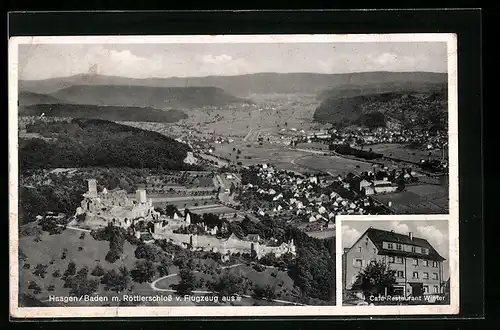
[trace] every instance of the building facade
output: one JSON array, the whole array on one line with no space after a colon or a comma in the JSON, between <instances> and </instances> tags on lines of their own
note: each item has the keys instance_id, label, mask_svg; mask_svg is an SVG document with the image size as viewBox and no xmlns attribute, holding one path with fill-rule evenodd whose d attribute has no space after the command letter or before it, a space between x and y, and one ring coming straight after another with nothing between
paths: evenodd
<instances>
[{"instance_id":1,"label":"building facade","mask_svg":"<svg viewBox=\"0 0 500 330\"><path fill-rule=\"evenodd\" d=\"M420 296L430 294L444 294L443 263L444 259L426 239L414 237L412 233L403 234L377 229L371 227L349 248L344 250L342 261L344 290L355 290L358 275L373 261L388 263L390 269L395 270L396 282L393 288L392 295L411 296Z\"/></svg>"}]
</instances>

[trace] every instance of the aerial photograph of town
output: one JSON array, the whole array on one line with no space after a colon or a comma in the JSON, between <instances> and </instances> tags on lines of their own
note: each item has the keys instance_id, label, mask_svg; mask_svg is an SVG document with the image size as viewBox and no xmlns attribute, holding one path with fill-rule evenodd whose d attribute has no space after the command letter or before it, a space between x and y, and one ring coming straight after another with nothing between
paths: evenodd
<instances>
[{"instance_id":1,"label":"aerial photograph of town","mask_svg":"<svg viewBox=\"0 0 500 330\"><path fill-rule=\"evenodd\" d=\"M448 104L447 42L386 42L144 43L68 43L20 44L18 63L18 181L19 307L143 306L332 306L336 303L336 217L354 215L416 215L449 213ZM444 294L443 273L439 277L427 290Z\"/></svg>"}]
</instances>

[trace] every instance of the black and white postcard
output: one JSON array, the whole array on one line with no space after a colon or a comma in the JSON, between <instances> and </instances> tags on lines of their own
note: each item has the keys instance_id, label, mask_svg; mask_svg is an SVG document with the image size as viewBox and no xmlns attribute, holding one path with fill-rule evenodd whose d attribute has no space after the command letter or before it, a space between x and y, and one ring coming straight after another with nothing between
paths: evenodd
<instances>
[{"instance_id":1,"label":"black and white postcard","mask_svg":"<svg viewBox=\"0 0 500 330\"><path fill-rule=\"evenodd\" d=\"M458 163L456 35L450 34L266 35L14 37L9 40L9 97L10 291L11 315L18 317L257 316L432 314L458 314Z\"/></svg>"}]
</instances>

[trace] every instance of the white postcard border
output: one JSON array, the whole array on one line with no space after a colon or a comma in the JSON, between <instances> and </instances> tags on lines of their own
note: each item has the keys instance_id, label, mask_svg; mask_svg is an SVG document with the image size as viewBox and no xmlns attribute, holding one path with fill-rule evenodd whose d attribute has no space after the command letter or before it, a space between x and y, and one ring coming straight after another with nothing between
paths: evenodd
<instances>
[{"instance_id":1,"label":"white postcard border","mask_svg":"<svg viewBox=\"0 0 500 330\"><path fill-rule=\"evenodd\" d=\"M418 34L401 34L293 35L252 35L180 36L64 36L10 37L9 42L8 58L9 78L9 143L9 243L10 309L11 317L20 318L65 318L88 317L156 317L259 316L371 316L455 314L459 313L458 212L458 134L457 41L455 34L443 33L420 33ZM444 219L449 220L451 297L450 305L432 306L382 306L358 307L342 306L341 259L336 259L336 306L261 306L243 307L239 306L223 307L53 307L19 307L18 274L19 276L18 253L18 130L17 102L18 98L18 46L22 44L128 44L155 43L159 44L176 43L323 43L342 42L346 43L365 42L446 42L448 49L448 111L449 133L449 186L450 212L445 215L404 215L370 216L338 216L340 225L343 219L368 221L391 220L407 220ZM336 245L337 255L342 252L340 229L339 224L336 229L337 236Z\"/></svg>"}]
</instances>

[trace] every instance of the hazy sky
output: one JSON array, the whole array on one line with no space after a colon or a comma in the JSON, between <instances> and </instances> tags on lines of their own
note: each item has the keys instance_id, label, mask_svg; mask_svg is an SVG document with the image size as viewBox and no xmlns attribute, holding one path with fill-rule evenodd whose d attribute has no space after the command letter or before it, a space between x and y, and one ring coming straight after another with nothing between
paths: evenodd
<instances>
[{"instance_id":1,"label":"hazy sky","mask_svg":"<svg viewBox=\"0 0 500 330\"><path fill-rule=\"evenodd\" d=\"M19 79L43 79L85 73L92 73L139 78L158 77L176 77L219 75L233 75L263 72L297 72L342 73L370 71L415 71L446 72L447 68L446 43L430 42L380 42L376 43L324 43L240 44L229 43L207 44L49 44L24 44L19 46Z\"/></svg>"}]
</instances>

